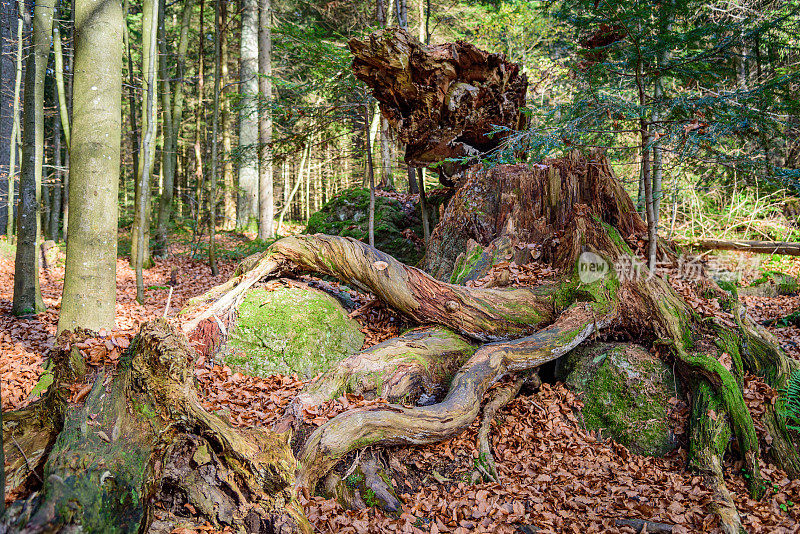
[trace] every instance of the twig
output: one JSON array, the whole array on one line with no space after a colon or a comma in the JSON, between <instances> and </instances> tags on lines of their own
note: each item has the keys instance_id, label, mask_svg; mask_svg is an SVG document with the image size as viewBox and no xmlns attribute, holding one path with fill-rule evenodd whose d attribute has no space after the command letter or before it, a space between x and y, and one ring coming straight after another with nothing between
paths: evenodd
<instances>
[{"instance_id":1,"label":"twig","mask_svg":"<svg viewBox=\"0 0 800 534\"><path fill-rule=\"evenodd\" d=\"M165 308L163 315L163 317L167 317L170 306L172 294L173 294L174 287L170 286L169 291L167 302Z\"/></svg>"},{"instance_id":2,"label":"twig","mask_svg":"<svg viewBox=\"0 0 800 534\"><path fill-rule=\"evenodd\" d=\"M11 434L11 438L18 450L19 450L25 461L28 471L32 473L38 479L40 483L43 483L42 479L41 479L36 471L31 468L30 463L25 453L21 447L18 443L12 432Z\"/></svg>"}]
</instances>

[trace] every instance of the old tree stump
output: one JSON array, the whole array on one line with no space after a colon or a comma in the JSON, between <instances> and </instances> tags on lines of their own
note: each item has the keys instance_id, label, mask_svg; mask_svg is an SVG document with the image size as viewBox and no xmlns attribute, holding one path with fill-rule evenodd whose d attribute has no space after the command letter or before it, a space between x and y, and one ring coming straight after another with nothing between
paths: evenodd
<instances>
[{"instance_id":1,"label":"old tree stump","mask_svg":"<svg viewBox=\"0 0 800 534\"><path fill-rule=\"evenodd\" d=\"M183 334L160 320L145 325L118 368L97 373L90 392L80 402L67 401L66 386L84 379L85 367L73 357L66 337L52 355L55 380L39 402L3 418L7 481L23 499L11 506L5 525L28 532L101 531L138 532L153 524L153 505L192 506L215 526L230 525L237 532L285 532L310 529L295 501L300 492L313 493L337 464L353 452L370 446L432 443L461 433L483 414L480 437L487 477L494 476L486 422L541 365L562 357L577 346L598 343L609 330L652 348L677 369L692 401L690 460L714 491L712 506L727 533L741 531L741 522L723 477L722 458L731 434L751 476L751 493L760 494L759 442L742 394L742 376L749 371L778 388L798 365L779 349L772 338L748 317L733 288L722 288L702 274L682 289L719 301L728 319L698 316L668 281L641 268L640 276L619 278L613 268L591 281L580 280L579 257L589 251L609 267L635 255L648 230L602 154L594 151L526 165L452 167L448 180L457 185L430 240L423 269L409 266L355 239L320 235L287 237L242 264L232 279L190 303L195 318L183 325L188 332L206 319L234 313L249 288L268 278L318 272L368 292L413 323L432 327L422 333L414 331L348 357L299 394L276 429L237 430L199 406L192 379L193 357ZM517 66L465 43L426 47L401 30L388 29L351 44L356 74L372 88L384 114L406 145L406 162L416 166L478 154L500 142L485 136L496 125L517 126L527 83ZM370 391L388 400L385 404L346 411L309 433L294 456L283 431L298 426L300 409L340 396L344 391ZM484 275L498 260L512 255L519 264L536 261L558 273L534 287L469 287L461 283ZM800 476L800 456L782 417L769 405L764 420L773 439L770 460L795 477ZM421 384L436 395L433 404L413 406L405 401L418 393ZM671 243L659 241L659 257L678 262ZM399 505L389 491L375 490L390 511ZM367 478L376 471L367 453L360 466ZM510 374L512 379L483 398L491 386ZM724 352L732 358L732 366L719 363Z\"/></svg>"}]
</instances>

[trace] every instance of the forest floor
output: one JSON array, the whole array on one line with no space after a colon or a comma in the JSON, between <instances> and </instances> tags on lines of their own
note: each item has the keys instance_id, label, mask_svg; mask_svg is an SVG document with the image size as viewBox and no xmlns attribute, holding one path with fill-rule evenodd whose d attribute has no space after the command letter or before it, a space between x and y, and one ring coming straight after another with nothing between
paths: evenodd
<instances>
[{"instance_id":1,"label":"forest floor","mask_svg":"<svg viewBox=\"0 0 800 534\"><path fill-rule=\"evenodd\" d=\"M685 446L665 458L638 457L612 441L603 441L581 428L576 415L581 403L561 383L543 385L537 392L519 397L503 409L491 432L500 482L473 485L468 482L477 454L475 443L477 424L458 437L435 445L397 450L398 468L417 482L400 495L405 511L397 518L372 509L356 511L343 510L336 502L318 497L303 503L308 517L319 532L354 533L368 532L453 533L484 532L635 532L631 527L617 527L614 520L635 518L676 525L672 532L719 532L716 518L707 511L710 497L700 477L687 468ZM228 279L236 264L233 258L221 260L219 276L213 277L206 263L188 258L186 247L176 246L169 257L145 272L146 302L142 306L135 301L135 276L126 259L117 260L116 329L79 346L93 365L113 363L143 322L164 314L171 277L176 282L168 315L177 322L176 313L188 299ZM0 240L0 366L3 410L18 408L30 402L29 394L40 375L47 351L54 341L64 274L64 256L62 250L40 278L47 311L34 318L22 319L10 315L14 265L10 247ZM204 404L239 426L270 426L303 384L297 377L277 376L266 379L245 376L200 357L195 370ZM762 474L774 485L760 502L749 499L739 463L731 459L726 466L727 479L748 532L780 533L800 532L800 489L800 481L791 481L772 465L762 465ZM780 317L800 308L800 296L772 298L744 297L756 321ZM776 393L752 376L745 383L745 394L765 448L768 438L757 421L763 404L774 401ZM309 415L316 426L362 400L348 395ZM792 326L772 329L786 350L800 359L800 329ZM687 406L677 397L672 400L675 433L686 443ZM785 273L800 275L800 258L785 261ZM212 526L196 527L177 528L174 533L213 532ZM228 251L242 243L234 237L222 236L221 243ZM374 331L367 332L370 344L384 337ZM191 510L186 511L187 525L191 525Z\"/></svg>"}]
</instances>

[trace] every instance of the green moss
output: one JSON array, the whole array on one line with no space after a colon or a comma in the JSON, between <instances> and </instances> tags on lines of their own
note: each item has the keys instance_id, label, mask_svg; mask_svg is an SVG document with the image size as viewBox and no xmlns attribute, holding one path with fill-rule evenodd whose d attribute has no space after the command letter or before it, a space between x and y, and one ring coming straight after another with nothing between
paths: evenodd
<instances>
[{"instance_id":1,"label":"green moss","mask_svg":"<svg viewBox=\"0 0 800 534\"><path fill-rule=\"evenodd\" d=\"M332 363L360 350L364 337L357 322L349 318L339 303L332 297L318 290L301 288L280 288L274 291L255 289L249 291L238 310L238 315L223 351L226 364L247 374L262 376L268 376L276 373L289 374L296 371L302 378L309 378L328 369Z\"/></svg>"},{"instance_id":2,"label":"green moss","mask_svg":"<svg viewBox=\"0 0 800 534\"><path fill-rule=\"evenodd\" d=\"M31 397L38 397L42 395L53 382L54 375L51 371L47 370L42 373L42 374L30 394Z\"/></svg>"},{"instance_id":3,"label":"green moss","mask_svg":"<svg viewBox=\"0 0 800 534\"><path fill-rule=\"evenodd\" d=\"M314 213L309 219L306 230L308 234L320 233L354 238L366 242L368 238L369 190L357 188L345 191L324 205L319 212ZM375 200L375 244L378 249L391 255L407 264L416 264L422 257L423 251L419 250L416 243L403 236L403 230L410 229L418 236L422 236L423 232L419 218L408 212L400 202L395 199L377 196Z\"/></svg>"},{"instance_id":4,"label":"green moss","mask_svg":"<svg viewBox=\"0 0 800 534\"><path fill-rule=\"evenodd\" d=\"M668 399L674 395L675 377L670 368L639 346L608 344L579 350L567 357L568 374L565 382L577 391L584 403L582 413L584 425L588 429L600 431L603 436L614 440L628 447L635 453L656 456L660 456L674 449L675 445L670 433L667 411Z\"/></svg>"},{"instance_id":5,"label":"green moss","mask_svg":"<svg viewBox=\"0 0 800 534\"><path fill-rule=\"evenodd\" d=\"M452 274L451 273L450 283L455 284L463 284L466 278L475 268L483 253L483 248L478 245L474 247L472 251L468 254L466 253L458 258Z\"/></svg>"}]
</instances>

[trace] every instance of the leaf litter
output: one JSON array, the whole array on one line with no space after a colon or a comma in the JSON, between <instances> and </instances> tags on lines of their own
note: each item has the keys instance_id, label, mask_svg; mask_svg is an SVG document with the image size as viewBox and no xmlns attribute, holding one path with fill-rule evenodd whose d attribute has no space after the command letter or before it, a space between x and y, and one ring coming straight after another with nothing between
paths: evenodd
<instances>
[{"instance_id":1,"label":"leaf litter","mask_svg":"<svg viewBox=\"0 0 800 534\"><path fill-rule=\"evenodd\" d=\"M582 403L561 384L544 384L536 393L520 396L500 411L491 436L500 481L472 485L469 476L479 458L475 444L478 423L455 438L432 445L391 449L390 462L395 472L409 475L394 480L405 509L399 517L391 517L376 509L346 510L334 501L318 497L303 502L307 516L318 531L341 534L383 532L421 533L516 532L522 527L543 532L635 532L631 527L615 527L615 519L636 518L676 525L672 532L719 532L717 519L707 511L711 498L700 477L687 468L687 454L684 447L661 459L633 455L624 447L581 428L577 418ZM187 300L226 280L235 268L234 263L220 263L220 274L214 278L204 263L176 255L145 271L146 304L135 303L135 275L125 259L117 260L118 286L115 329L74 344L92 366L114 365L143 321L163 315L170 283L176 278L170 314L181 308ZM41 276L42 293L49 310L33 318L16 318L10 312L13 287L13 259L0 257L0 358L4 411L26 406L54 340L64 272L63 261L57 261ZM203 405L239 426L271 427L304 384L296 375L259 378L239 374L201 354L197 359L195 373ZM785 533L800 531L800 481L792 481L772 465L762 463L762 474L772 485L766 497L759 501L750 500L739 463L729 458L725 467L729 485L748 532ZM326 285L349 292L366 336L364 349L398 334L405 325L404 319L366 295L331 282L310 278L305 283ZM777 393L756 377L747 376L743 393L755 420L762 447L769 447L770 439L760 419L766 404L775 402ZM782 317L800 308L800 296L774 298L744 297L750 311L757 321ZM521 266L512 263L500 266L474 285L491 284L499 279L522 285L535 283L551 274L535 265ZM304 411L304 422L315 427L347 409L378 403L351 394ZM794 357L800 356L800 329L794 326L769 328ZM689 408L678 399L670 400L675 434L684 434ZM720 316L721 308L694 294L684 294L700 314ZM175 534L222 532L207 523L188 523L173 530ZM85 394L86 384L75 384L71 396L76 402ZM683 295L688 289L676 287Z\"/></svg>"}]
</instances>

